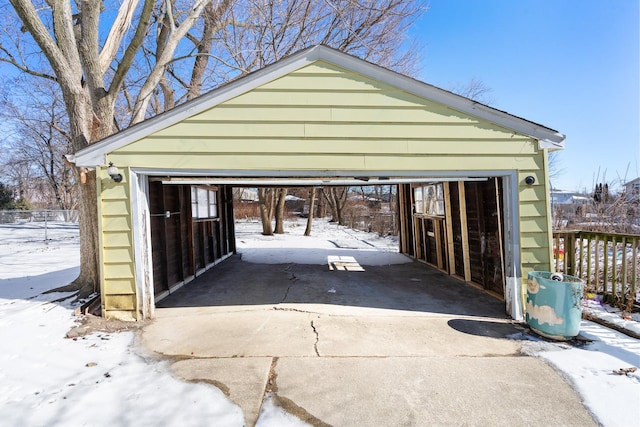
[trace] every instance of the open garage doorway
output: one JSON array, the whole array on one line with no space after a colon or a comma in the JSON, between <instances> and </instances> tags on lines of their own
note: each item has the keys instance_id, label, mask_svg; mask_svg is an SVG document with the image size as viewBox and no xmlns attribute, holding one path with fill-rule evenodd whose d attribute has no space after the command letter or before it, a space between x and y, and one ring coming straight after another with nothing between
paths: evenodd
<instances>
[{"instance_id":1,"label":"open garage doorway","mask_svg":"<svg viewBox=\"0 0 640 427\"><path fill-rule=\"evenodd\" d=\"M509 177L488 177L441 180L420 177L409 180L396 178L383 185L394 189L389 192L393 200L378 201L379 205L362 215L347 214L342 222L350 228L370 231L377 220L376 213L392 211L397 248L394 252L405 255L452 277L483 289L496 297L505 299L505 267L513 257L504 238L506 228L510 228L509 208L505 209L505 182L509 183ZM164 178L149 177L148 191L154 298L156 302L236 253L240 243L236 240L237 220L247 220L245 213L240 219L234 213L234 193L236 207L259 203L250 196L255 189L250 184L274 185L274 180L255 180L190 177ZM362 267L357 259L348 256L349 244L334 238L332 251L328 251L324 268L356 271ZM289 209L289 215L303 217L309 215L307 200L297 191L296 201ZM309 180L289 179L277 182L297 188L308 188ZM343 179L335 184L352 184L353 189L358 181ZM254 218L256 235L261 233L259 218ZM348 197L364 200L355 189ZM278 249L270 248L275 255ZM298 254L304 253L305 249L301 248ZM367 241L357 243L365 246Z\"/></svg>"}]
</instances>

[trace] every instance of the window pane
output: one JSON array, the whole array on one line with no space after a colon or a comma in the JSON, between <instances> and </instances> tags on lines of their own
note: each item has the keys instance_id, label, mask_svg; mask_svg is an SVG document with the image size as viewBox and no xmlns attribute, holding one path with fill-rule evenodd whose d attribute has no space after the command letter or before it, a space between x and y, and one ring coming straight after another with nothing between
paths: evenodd
<instances>
[{"instance_id":1,"label":"window pane","mask_svg":"<svg viewBox=\"0 0 640 427\"><path fill-rule=\"evenodd\" d=\"M208 215L208 190L199 188L197 190L197 197L198 213L197 218L206 218Z\"/></svg>"},{"instance_id":2,"label":"window pane","mask_svg":"<svg viewBox=\"0 0 640 427\"><path fill-rule=\"evenodd\" d=\"M191 187L191 196L192 214L192 218L197 218L198 216L198 211L197 194L197 190L195 187Z\"/></svg>"},{"instance_id":3,"label":"window pane","mask_svg":"<svg viewBox=\"0 0 640 427\"><path fill-rule=\"evenodd\" d=\"M209 217L213 218L217 218L218 214L217 213L217 192L215 191L209 191Z\"/></svg>"},{"instance_id":4,"label":"window pane","mask_svg":"<svg viewBox=\"0 0 640 427\"><path fill-rule=\"evenodd\" d=\"M424 213L423 204L423 191L422 187L418 187L414 189L415 211L417 213Z\"/></svg>"}]
</instances>

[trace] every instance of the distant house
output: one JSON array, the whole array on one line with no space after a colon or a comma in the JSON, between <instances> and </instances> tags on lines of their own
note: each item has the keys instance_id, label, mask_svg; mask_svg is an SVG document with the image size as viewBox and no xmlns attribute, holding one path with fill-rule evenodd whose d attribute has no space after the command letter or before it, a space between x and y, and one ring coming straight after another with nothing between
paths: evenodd
<instances>
[{"instance_id":1,"label":"distant house","mask_svg":"<svg viewBox=\"0 0 640 427\"><path fill-rule=\"evenodd\" d=\"M258 194L257 190L253 189L245 188L234 188L233 191L234 200L242 202L258 202Z\"/></svg>"},{"instance_id":2,"label":"distant house","mask_svg":"<svg viewBox=\"0 0 640 427\"><path fill-rule=\"evenodd\" d=\"M552 206L556 206L579 205L588 204L591 200L591 198L583 194L575 192L562 190L551 190L550 194L551 202Z\"/></svg>"},{"instance_id":3,"label":"distant house","mask_svg":"<svg viewBox=\"0 0 640 427\"><path fill-rule=\"evenodd\" d=\"M634 200L640 199L640 177L628 182L624 185L625 187L625 192L627 199Z\"/></svg>"}]
</instances>

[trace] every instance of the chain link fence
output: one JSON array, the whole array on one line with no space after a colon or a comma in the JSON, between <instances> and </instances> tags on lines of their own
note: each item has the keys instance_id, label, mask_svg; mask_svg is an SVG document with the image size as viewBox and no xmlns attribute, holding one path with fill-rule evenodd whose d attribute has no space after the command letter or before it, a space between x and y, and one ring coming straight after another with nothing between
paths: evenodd
<instances>
[{"instance_id":1,"label":"chain link fence","mask_svg":"<svg viewBox=\"0 0 640 427\"><path fill-rule=\"evenodd\" d=\"M38 223L57 222L74 223L78 222L78 210L6 210L4 211L0 211L0 224Z\"/></svg>"},{"instance_id":2,"label":"chain link fence","mask_svg":"<svg viewBox=\"0 0 640 427\"><path fill-rule=\"evenodd\" d=\"M78 210L32 210L28 211L24 210L7 210L5 211L0 211L0 226L8 227L31 228L35 230L41 230L43 233L44 242L48 244L52 233L57 236L61 229L68 230L73 229L77 230L78 214Z\"/></svg>"}]
</instances>

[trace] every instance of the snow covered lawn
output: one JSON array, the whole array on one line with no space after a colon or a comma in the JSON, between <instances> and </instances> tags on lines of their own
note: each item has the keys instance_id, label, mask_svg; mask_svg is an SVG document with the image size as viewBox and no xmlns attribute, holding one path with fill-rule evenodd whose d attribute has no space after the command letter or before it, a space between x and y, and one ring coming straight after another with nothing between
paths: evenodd
<instances>
[{"instance_id":1,"label":"snow covered lawn","mask_svg":"<svg viewBox=\"0 0 640 427\"><path fill-rule=\"evenodd\" d=\"M42 224L25 223L17 225L0 225L0 424L4 426L69 425L95 425L242 426L244 421L242 411L213 386L179 381L171 376L166 363L144 354L135 346L133 332L98 332L73 340L64 337L74 325L73 308L67 301L55 302L66 295L42 293L67 283L77 275L79 258L78 229L74 224L50 223L46 243ZM523 351L546 360L564 374L582 397L586 405L604 426L637 426L640 419L640 370L619 375L613 372L632 367L640 368L640 341L584 320L581 334L594 342L580 347L542 341L524 333L511 338L523 340ZM305 226L300 221L288 223L287 236L261 237L259 222L238 223L238 246L245 260L251 262L285 262L326 263L322 248L366 249L372 254L361 263L376 263L375 253L381 251L392 252L397 250L395 240L348 229L324 222L314 223L313 239L301 237ZM262 426L301 425L299 421L281 411L267 398L259 422ZM405 262L405 258L399 255L392 262Z\"/></svg>"}]
</instances>

